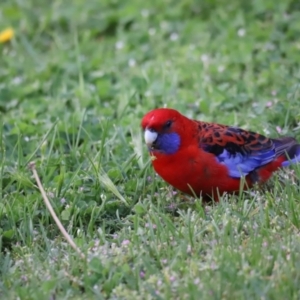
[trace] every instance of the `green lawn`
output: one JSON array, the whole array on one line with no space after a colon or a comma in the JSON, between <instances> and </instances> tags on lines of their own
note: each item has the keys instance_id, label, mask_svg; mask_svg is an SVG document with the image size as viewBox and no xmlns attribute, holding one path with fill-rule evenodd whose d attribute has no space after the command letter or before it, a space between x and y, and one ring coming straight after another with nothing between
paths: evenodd
<instances>
[{"instance_id":1,"label":"green lawn","mask_svg":"<svg viewBox=\"0 0 300 300\"><path fill-rule=\"evenodd\" d=\"M300 167L289 168L274 176L266 188L237 196L225 196L219 204L202 206L200 202L182 204L182 198L153 173L140 128L141 117L152 108L164 106L172 107L193 118L238 126L272 136L290 135L300 139L300 3L295 0L274 1L270 0L239 1L205 0L155 0L151 1L97 0L50 1L42 0L0 0L0 31L11 26L15 31L15 39L0 45L0 112L2 121L0 147L1 166L0 195L0 299L259 299L300 299L300 196L299 189ZM45 189L59 218L88 259L82 259L65 241L45 206L28 165L34 160Z\"/></svg>"}]
</instances>

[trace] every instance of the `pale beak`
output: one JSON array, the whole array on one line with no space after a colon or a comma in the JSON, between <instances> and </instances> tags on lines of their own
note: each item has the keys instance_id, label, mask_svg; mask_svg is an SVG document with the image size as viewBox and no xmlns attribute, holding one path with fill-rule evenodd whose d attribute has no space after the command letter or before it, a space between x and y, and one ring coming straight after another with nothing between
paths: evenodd
<instances>
[{"instance_id":1,"label":"pale beak","mask_svg":"<svg viewBox=\"0 0 300 300\"><path fill-rule=\"evenodd\" d=\"M144 133L144 138L146 143L149 148L151 148L153 144L156 140L158 135L158 133L153 130L149 129L146 129Z\"/></svg>"}]
</instances>

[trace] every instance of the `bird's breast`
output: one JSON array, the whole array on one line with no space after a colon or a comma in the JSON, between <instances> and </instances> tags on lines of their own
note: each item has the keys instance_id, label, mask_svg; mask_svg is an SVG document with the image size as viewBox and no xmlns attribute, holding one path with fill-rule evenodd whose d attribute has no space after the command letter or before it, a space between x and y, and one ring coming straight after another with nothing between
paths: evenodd
<instances>
[{"instance_id":1,"label":"bird's breast","mask_svg":"<svg viewBox=\"0 0 300 300\"><path fill-rule=\"evenodd\" d=\"M227 168L223 165L219 164L213 155L204 151L197 147L188 147L172 155L166 155L158 153L157 154L153 153L155 158L152 162L155 170L163 179L175 187L182 191L189 193L191 188L198 193L204 190L209 190L212 186L223 185L223 181L228 177L228 173Z\"/></svg>"}]
</instances>

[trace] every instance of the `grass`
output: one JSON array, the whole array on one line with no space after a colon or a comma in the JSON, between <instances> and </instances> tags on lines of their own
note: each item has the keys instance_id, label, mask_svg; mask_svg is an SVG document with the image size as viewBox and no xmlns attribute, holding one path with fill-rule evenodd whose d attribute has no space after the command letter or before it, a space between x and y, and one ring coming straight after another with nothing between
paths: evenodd
<instances>
[{"instance_id":1,"label":"grass","mask_svg":"<svg viewBox=\"0 0 300 300\"><path fill-rule=\"evenodd\" d=\"M0 1L0 30L12 25L17 35L10 43L1 44L0 93L1 128L0 153L1 158L0 203L0 295L2 299L286 299L299 299L300 271L300 205L299 186L300 169L297 165L274 176L267 188L238 196L224 196L220 204L203 206L198 202L182 205L180 195L174 195L171 188L155 175L150 165L139 127L142 116L153 107L164 106L173 107L190 117L248 128L270 136L291 135L300 140L299 71L299 41L300 7L297 1L287 0L277 3L271 0L244 2L233 0L226 4L222 1L120 1L72 1L72 4L57 0ZM33 159L55 211L78 246L89 258L85 261L66 243L46 209L28 166ZM178 211L169 210L175 205L179 205Z\"/></svg>"}]
</instances>

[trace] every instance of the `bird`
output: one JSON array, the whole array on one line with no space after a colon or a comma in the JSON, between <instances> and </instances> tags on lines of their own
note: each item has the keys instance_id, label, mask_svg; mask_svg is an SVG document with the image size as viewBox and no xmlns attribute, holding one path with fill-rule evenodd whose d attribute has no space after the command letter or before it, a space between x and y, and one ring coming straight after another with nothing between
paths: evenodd
<instances>
[{"instance_id":1,"label":"bird","mask_svg":"<svg viewBox=\"0 0 300 300\"><path fill-rule=\"evenodd\" d=\"M156 173L165 181L182 192L197 197L202 197L203 201L211 200L218 202L223 194L234 194L240 191L247 190L257 184L262 185L271 177L272 173L283 167L289 166L300 162L300 145L293 137L268 138L261 134L236 127L190 119L174 109L168 108L157 108L145 114L141 122L141 126L144 133L144 138L150 154L153 167Z\"/></svg>"}]
</instances>

